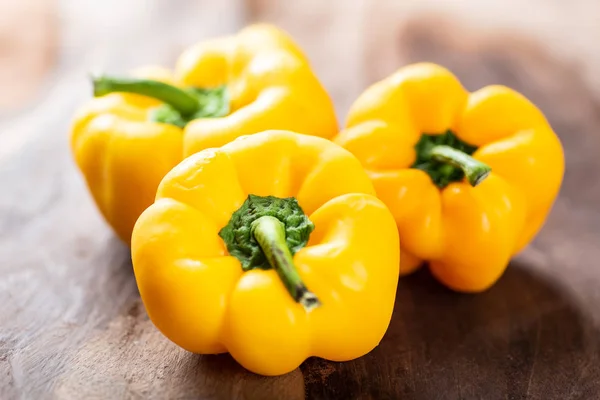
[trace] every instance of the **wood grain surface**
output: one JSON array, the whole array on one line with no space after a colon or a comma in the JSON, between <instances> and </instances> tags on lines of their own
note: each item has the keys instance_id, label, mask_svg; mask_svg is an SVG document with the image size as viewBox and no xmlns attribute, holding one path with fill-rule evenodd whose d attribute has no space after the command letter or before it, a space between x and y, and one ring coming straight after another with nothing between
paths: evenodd
<instances>
[{"instance_id":1,"label":"wood grain surface","mask_svg":"<svg viewBox=\"0 0 600 400\"><path fill-rule=\"evenodd\" d=\"M141 0L96 2L86 0L65 11L59 59L36 103L28 112L0 120L0 310L0 399L391 399L600 399L600 184L597 177L600 170L600 101L587 72L589 67L557 53L537 36L507 29L485 29L448 14L404 13L384 2L308 0L304 2L248 1L182 1L177 8L165 1L146 8ZM342 364L312 358L290 374L270 379L245 372L229 355L199 356L183 351L163 337L150 322L139 299L127 249L114 236L98 214L70 157L67 134L69 119L76 106L90 95L84 72L96 65L112 71L123 71L138 64L156 62L168 65L183 47L205 37L234 31L245 23L260 20L275 22L292 33L308 54L336 102L341 117L362 89L409 61L436 61L452 69L470 90L491 83L506 84L524 93L543 109L565 146L567 167L563 189L545 227L534 242L513 261L497 285L480 295L460 295L442 288L424 269L400 281L392 325L379 347L363 358ZM99 3L122 9L116 23Z\"/></svg>"}]
</instances>

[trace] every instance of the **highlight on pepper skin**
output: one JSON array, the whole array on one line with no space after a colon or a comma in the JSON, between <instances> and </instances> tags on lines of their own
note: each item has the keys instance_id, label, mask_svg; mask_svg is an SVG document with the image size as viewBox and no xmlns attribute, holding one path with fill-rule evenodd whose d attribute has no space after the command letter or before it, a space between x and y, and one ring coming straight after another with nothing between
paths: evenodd
<instances>
[{"instance_id":1,"label":"highlight on pepper skin","mask_svg":"<svg viewBox=\"0 0 600 400\"><path fill-rule=\"evenodd\" d=\"M380 199L389 207L396 221L401 241L401 276L410 273L426 262L436 278L451 289L464 292L480 292L490 287L500 278L511 258L527 245L541 228L559 191L564 173L564 157L561 143L541 111L522 95L504 86L488 86L471 93L467 92L455 76L442 66L429 63L418 63L402 68L387 78L369 87L352 105L345 127L334 140L357 157L367 171Z\"/></svg>"},{"instance_id":2,"label":"highlight on pepper skin","mask_svg":"<svg viewBox=\"0 0 600 400\"><path fill-rule=\"evenodd\" d=\"M398 233L393 216L384 204L374 196L375 191L360 163L351 153L326 139L283 131L267 131L238 139L220 148L203 150L185 159L165 176L158 189L156 200L139 218L132 234L132 257L135 276L143 302L152 321L165 336L188 351L206 354L229 352L242 366L258 374L277 375L292 371L311 355L335 361L351 360L366 354L379 344L389 325L394 305L400 263Z\"/></svg>"},{"instance_id":3,"label":"highlight on pepper skin","mask_svg":"<svg viewBox=\"0 0 600 400\"><path fill-rule=\"evenodd\" d=\"M160 67L139 68L132 76L121 77L98 75L92 77L95 98L83 106L75 116L71 130L71 147L74 158L101 213L124 243L129 244L134 223L142 212L152 203L159 183L166 173L186 156L209 147L219 147L239 137L269 129L290 129L313 135L331 138L337 133L338 127L333 103L302 52L286 33L271 25L257 24L241 30L238 34L204 41L185 50L179 58L174 71Z\"/></svg>"}]
</instances>

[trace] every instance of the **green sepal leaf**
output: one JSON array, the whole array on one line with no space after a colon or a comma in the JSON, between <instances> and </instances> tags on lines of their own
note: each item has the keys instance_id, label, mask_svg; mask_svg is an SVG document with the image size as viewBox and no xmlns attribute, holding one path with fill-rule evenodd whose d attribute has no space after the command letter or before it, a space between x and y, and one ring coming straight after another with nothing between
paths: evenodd
<instances>
[{"instance_id":1,"label":"green sepal leaf","mask_svg":"<svg viewBox=\"0 0 600 400\"><path fill-rule=\"evenodd\" d=\"M192 120L200 118L218 118L228 115L230 111L229 98L226 86L222 86L210 89L190 88L185 91L195 97L200 105L197 111L187 116L183 115L173 107L165 103L151 110L149 116L150 120L152 121L170 124L183 128Z\"/></svg>"},{"instance_id":2,"label":"green sepal leaf","mask_svg":"<svg viewBox=\"0 0 600 400\"><path fill-rule=\"evenodd\" d=\"M411 167L422 170L428 174L436 185L443 190L449 183L461 181L464 177L463 171L459 168L431 159L430 154L431 149L438 145L447 145L465 153L471 156L478 148L459 139L452 131L448 130L443 134L439 135L423 134L418 142L415 146L416 156L416 160Z\"/></svg>"},{"instance_id":3,"label":"green sepal leaf","mask_svg":"<svg viewBox=\"0 0 600 400\"><path fill-rule=\"evenodd\" d=\"M286 243L293 255L307 244L311 233L314 229L314 225L305 214L295 198L280 198L272 196L264 196L249 195L245 202L238 210L234 212L228 224L219 232L219 236L224 240L229 254L237 258L241 262L243 270L247 271L254 268L271 269L270 265L258 243L253 236L251 230L251 223L262 216L271 216L277 218L285 225Z\"/></svg>"}]
</instances>

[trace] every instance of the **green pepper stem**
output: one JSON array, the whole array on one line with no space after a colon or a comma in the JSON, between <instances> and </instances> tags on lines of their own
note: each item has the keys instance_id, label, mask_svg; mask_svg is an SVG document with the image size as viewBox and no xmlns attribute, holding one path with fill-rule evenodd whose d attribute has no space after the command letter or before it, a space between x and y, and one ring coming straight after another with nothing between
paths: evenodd
<instances>
[{"instance_id":1,"label":"green pepper stem","mask_svg":"<svg viewBox=\"0 0 600 400\"><path fill-rule=\"evenodd\" d=\"M92 76L94 95L96 97L105 95L114 92L123 92L139 94L157 99L168 104L185 116L193 115L200 107L199 101L195 97L184 90L169 84L155 80L106 76Z\"/></svg>"},{"instance_id":2,"label":"green pepper stem","mask_svg":"<svg viewBox=\"0 0 600 400\"><path fill-rule=\"evenodd\" d=\"M475 159L466 153L446 145L436 145L429 150L430 157L436 161L445 163L461 169L464 173L469 183L474 187L480 184L491 172L491 168L486 164Z\"/></svg>"},{"instance_id":3,"label":"green pepper stem","mask_svg":"<svg viewBox=\"0 0 600 400\"><path fill-rule=\"evenodd\" d=\"M286 288L295 301L301 304L307 312L317 307L321 304L315 294L309 291L301 279L294 265L292 255L287 245L285 238L285 225L278 219L271 216L263 216L252 222L251 227L252 234L260 246L271 266L275 269Z\"/></svg>"}]
</instances>

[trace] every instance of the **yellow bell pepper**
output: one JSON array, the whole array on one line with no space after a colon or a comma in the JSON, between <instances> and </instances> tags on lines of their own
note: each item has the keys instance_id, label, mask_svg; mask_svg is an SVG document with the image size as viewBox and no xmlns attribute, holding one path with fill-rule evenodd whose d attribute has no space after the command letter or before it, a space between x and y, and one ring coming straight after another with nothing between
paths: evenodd
<instances>
[{"instance_id":1,"label":"yellow bell pepper","mask_svg":"<svg viewBox=\"0 0 600 400\"><path fill-rule=\"evenodd\" d=\"M262 375L278 375L291 371L309 356L319 356L330 360L343 361L362 356L378 345L389 325L394 303L399 269L398 235L394 219L383 203L374 196L374 189L358 160L342 148L325 139L283 131L267 131L238 139L220 148L204 150L187 158L166 175L159 186L155 203L140 216L132 234L132 256L135 275L141 296L151 320L165 336L183 348L196 353L230 353L245 368Z\"/></svg>"},{"instance_id":2,"label":"yellow bell pepper","mask_svg":"<svg viewBox=\"0 0 600 400\"><path fill-rule=\"evenodd\" d=\"M409 273L427 261L433 275L444 284L457 291L478 292L490 287L499 279L512 257L529 243L540 229L559 191L564 171L564 157L561 144L540 110L520 94L504 86L488 86L471 93L466 91L456 77L443 67L428 63L419 63L405 67L367 89L351 107L345 129L333 140L357 156L369 174L378 196L389 208L395 217L400 235L402 264L401 275Z\"/></svg>"},{"instance_id":3,"label":"yellow bell pepper","mask_svg":"<svg viewBox=\"0 0 600 400\"><path fill-rule=\"evenodd\" d=\"M94 78L94 98L79 111L72 126L71 143L74 157L101 212L123 241L129 244L132 227L141 212L152 203L158 184L164 175L185 156L209 147L218 147L240 136L271 129L287 129L329 138L338 132L333 103L312 71L306 57L285 33L269 25L253 25L236 35L208 40L186 50L178 60L174 74L162 68L148 67L135 74L136 78L121 78L102 76Z\"/></svg>"}]
</instances>

